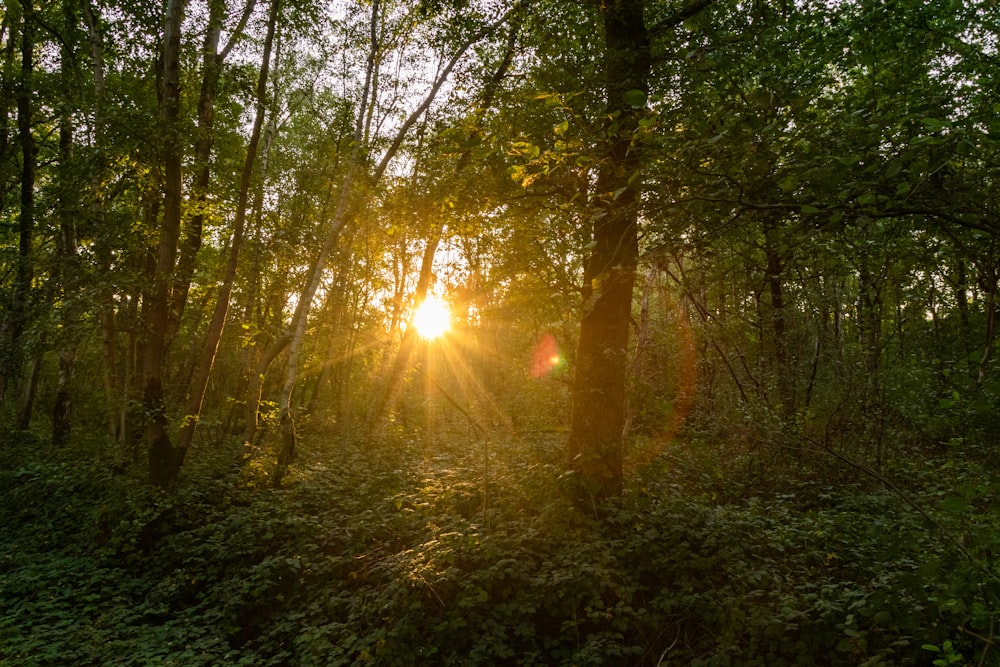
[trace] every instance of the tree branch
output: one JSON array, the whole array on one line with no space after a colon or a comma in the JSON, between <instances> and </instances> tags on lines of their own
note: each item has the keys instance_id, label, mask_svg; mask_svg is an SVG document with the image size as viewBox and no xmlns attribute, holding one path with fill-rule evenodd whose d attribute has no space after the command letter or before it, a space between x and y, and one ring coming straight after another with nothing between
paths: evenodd
<instances>
[{"instance_id":1,"label":"tree branch","mask_svg":"<svg viewBox=\"0 0 1000 667\"><path fill-rule=\"evenodd\" d=\"M712 4L715 0L694 0L689 4L680 8L669 16L659 21L648 28L648 34L652 37L656 37L663 33L673 29L688 19L698 14Z\"/></svg>"}]
</instances>

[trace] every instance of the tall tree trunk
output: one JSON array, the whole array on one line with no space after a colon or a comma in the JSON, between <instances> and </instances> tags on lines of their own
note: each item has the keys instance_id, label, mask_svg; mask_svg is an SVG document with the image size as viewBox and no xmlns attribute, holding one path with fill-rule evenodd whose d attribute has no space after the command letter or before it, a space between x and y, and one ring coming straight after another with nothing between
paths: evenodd
<instances>
[{"instance_id":1,"label":"tall tree trunk","mask_svg":"<svg viewBox=\"0 0 1000 667\"><path fill-rule=\"evenodd\" d=\"M787 326L783 279L784 263L776 237L778 232L771 222L766 222L764 232L764 240L766 263L766 276L771 307L770 320L774 345L774 360L776 368L777 389L782 419L787 421L793 417L795 411L793 385L793 374L789 364Z\"/></svg>"},{"instance_id":2,"label":"tall tree trunk","mask_svg":"<svg viewBox=\"0 0 1000 667\"><path fill-rule=\"evenodd\" d=\"M39 382L44 353L45 333L40 336L37 347L32 357L22 393L17 423L17 429L26 430L30 425L32 415Z\"/></svg>"},{"instance_id":3,"label":"tall tree trunk","mask_svg":"<svg viewBox=\"0 0 1000 667\"><path fill-rule=\"evenodd\" d=\"M242 372L230 420L230 432L237 432L234 425L240 424L238 414L242 406L243 416L242 427L244 446L241 459L245 460L251 445L258 431L258 411L262 389L262 378L273 360L284 348L274 350L274 357L262 368L254 363L255 352L263 343L246 345L242 354ZM252 213L254 236L250 239L253 250L247 279L248 284L243 293L243 322L255 321L255 312L261 289L261 233L263 216L264 178L268 172L267 163L271 144L277 133L276 114L271 114L265 133L261 169L262 178L257 179L252 206ZM259 322L263 324L265 319L264 315L259 315ZM266 330L266 325L259 328Z\"/></svg>"},{"instance_id":4,"label":"tall tree trunk","mask_svg":"<svg viewBox=\"0 0 1000 667\"><path fill-rule=\"evenodd\" d=\"M102 365L102 383L104 387L108 433L111 442L120 445L124 436L125 414L121 399L118 346L117 347L118 330L114 288L107 276L111 276L112 262L112 251L104 234L97 233L95 237L95 253L98 265L99 275L104 276L99 292L99 319L101 335ZM106 163L103 156L106 124L104 109L106 94L104 56L104 40L98 15L90 0L83 0L80 6L89 39L93 74L95 146L96 161L93 166L90 182L91 211L95 228L103 228L104 211L100 195L100 188Z\"/></svg>"},{"instance_id":5,"label":"tall tree trunk","mask_svg":"<svg viewBox=\"0 0 1000 667\"><path fill-rule=\"evenodd\" d=\"M297 379L299 355L311 306L328 258L346 222L353 195L354 183L361 168L360 162L368 104L379 51L378 26L381 19L380 0L373 0L370 21L370 45L362 94L355 125L355 131L345 174L341 183L336 206L328 225L324 241L317 256L311 265L291 323L291 331L276 342L288 344L288 355L285 375L279 399L279 418L281 437L272 484L276 489L280 486L287 468L295 460L297 443L291 411L291 397ZM255 386L257 393L256 402L252 394L254 422L256 418L260 381L259 377ZM264 356L271 359L275 356L268 351Z\"/></svg>"},{"instance_id":6,"label":"tall tree trunk","mask_svg":"<svg viewBox=\"0 0 1000 667\"><path fill-rule=\"evenodd\" d=\"M36 145L31 131L32 117L32 96L34 65L34 38L35 20L32 0L22 0L20 64L20 74L15 93L17 113L18 138L21 152L20 195L18 222L19 242L14 288L9 307L5 314L0 345L3 349L0 367L0 400L5 396L10 384L15 384L21 376L24 363L22 339L27 322L31 285L33 277L33 259L32 252L34 228L34 194L36 163ZM26 412L22 405L22 415Z\"/></svg>"},{"instance_id":7,"label":"tall tree trunk","mask_svg":"<svg viewBox=\"0 0 1000 667\"><path fill-rule=\"evenodd\" d=\"M963 355L968 357L970 350L970 323L968 285L966 262L964 258L957 258L957 275L953 285L955 298L959 313L960 331L959 338Z\"/></svg>"},{"instance_id":8,"label":"tall tree trunk","mask_svg":"<svg viewBox=\"0 0 1000 667\"><path fill-rule=\"evenodd\" d=\"M78 208L76 180L72 175L72 166L74 136L69 100L65 99L60 113L59 134L60 163L58 173L59 206L58 211L60 230L58 246L60 257L58 269L63 297L62 328L59 342L59 366L56 394L52 409L51 439L54 446L63 446L68 439L71 421L71 384L74 376L78 342L76 331L80 315L76 292L78 287L80 266L77 260L77 238L75 220ZM73 3L68 0L63 0L64 20L64 35L60 55L60 78L65 92L72 90L73 47L76 43L76 28L77 20Z\"/></svg>"},{"instance_id":9,"label":"tall tree trunk","mask_svg":"<svg viewBox=\"0 0 1000 667\"><path fill-rule=\"evenodd\" d=\"M639 176L643 149L635 135L649 89L651 70L650 35L644 16L644 0L608 0L597 4L604 29L603 67L609 135L600 164L593 203L592 248L584 266L583 306L572 396L570 432L566 448L567 467L578 474L579 483L573 491L579 501L598 500L622 493L627 363L632 297L638 257ZM711 0L695 0L655 26L657 32L672 29L707 6Z\"/></svg>"},{"instance_id":10,"label":"tall tree trunk","mask_svg":"<svg viewBox=\"0 0 1000 667\"><path fill-rule=\"evenodd\" d=\"M202 80L197 109L198 124L193 157L194 177L191 190L192 215L186 225L180 243L177 265L172 285L169 313L170 317L167 339L172 339L179 327L187 302L188 295L195 270L198 253L201 247L206 214L207 196L211 178L211 158L214 142L215 102L222 66L231 50L241 35L257 0L248 0L240 20L222 51L219 50L222 29L227 13L226 0L210 0L208 21L202 48Z\"/></svg>"},{"instance_id":11,"label":"tall tree trunk","mask_svg":"<svg viewBox=\"0 0 1000 667\"><path fill-rule=\"evenodd\" d=\"M574 490L582 498L606 498L621 493L623 473L623 432L625 425L627 360L632 297L638 257L638 227L639 195L635 181L641 165L641 145L633 140L642 111L633 107L644 105L651 69L650 44L644 17L644 0L615 0L601 5L605 42L603 53L607 117L616 119L617 128L611 128L598 175L593 206L592 250L586 261L584 273L583 308L572 393L573 408L566 453L568 466L580 476L580 486Z\"/></svg>"},{"instance_id":12,"label":"tall tree trunk","mask_svg":"<svg viewBox=\"0 0 1000 667\"><path fill-rule=\"evenodd\" d=\"M163 159L163 206L153 283L148 306L144 314L144 359L143 404L145 415L145 439L148 452L149 477L153 485L171 487L177 479L184 455L174 448L169 435L164 390L165 365L170 342L167 337L170 323L170 297L181 227L182 169L182 148L179 125L180 105L180 73L181 27L184 10L184 0L167 0L164 16L160 113Z\"/></svg>"},{"instance_id":13,"label":"tall tree trunk","mask_svg":"<svg viewBox=\"0 0 1000 667\"><path fill-rule=\"evenodd\" d=\"M655 366L651 358L653 342L650 313L650 295L662 270L658 258L653 258L642 290L635 352L633 357L631 373L634 387L632 400L628 402L622 436L626 438L636 429L636 421L638 417L640 429L650 426L650 415L656 408L656 403L660 400L655 391Z\"/></svg>"},{"instance_id":14,"label":"tall tree trunk","mask_svg":"<svg viewBox=\"0 0 1000 667\"><path fill-rule=\"evenodd\" d=\"M868 263L870 257L862 255L858 275L857 324L864 372L860 410L863 416L862 424L865 430L864 444L868 447L870 456L876 468L881 466L885 443L886 425L884 409L882 374L883 340L882 327L884 320L884 272L874 275Z\"/></svg>"},{"instance_id":15,"label":"tall tree trunk","mask_svg":"<svg viewBox=\"0 0 1000 667\"><path fill-rule=\"evenodd\" d=\"M10 81L0 79L0 183L8 183L8 168L11 163L12 146L10 140L10 113L14 95L10 88ZM6 37L3 44L1 66L4 71L13 72L15 68L16 47L14 36L17 32L14 26L15 18L10 12L4 12L0 19L0 38Z\"/></svg>"},{"instance_id":16,"label":"tall tree trunk","mask_svg":"<svg viewBox=\"0 0 1000 667\"><path fill-rule=\"evenodd\" d=\"M216 304L203 347L201 356L190 386L184 423L177 446L182 457L190 445L198 418L229 310L232 291L244 238L245 224L252 178L262 131L267 100L266 93L272 49L281 0L272 0L256 94L256 112L241 179L235 218L226 265Z\"/></svg>"}]
</instances>

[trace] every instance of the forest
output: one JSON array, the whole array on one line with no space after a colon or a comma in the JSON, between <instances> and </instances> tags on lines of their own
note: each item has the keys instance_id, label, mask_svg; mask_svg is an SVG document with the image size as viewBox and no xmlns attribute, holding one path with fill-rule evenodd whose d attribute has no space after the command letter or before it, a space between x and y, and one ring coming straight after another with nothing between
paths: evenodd
<instances>
[{"instance_id":1,"label":"forest","mask_svg":"<svg viewBox=\"0 0 1000 667\"><path fill-rule=\"evenodd\" d=\"M1000 280L1000 4L986 0L2 0L0 19L0 667L337 665L784 666L1000 666L1000 366L996 356Z\"/></svg>"}]
</instances>

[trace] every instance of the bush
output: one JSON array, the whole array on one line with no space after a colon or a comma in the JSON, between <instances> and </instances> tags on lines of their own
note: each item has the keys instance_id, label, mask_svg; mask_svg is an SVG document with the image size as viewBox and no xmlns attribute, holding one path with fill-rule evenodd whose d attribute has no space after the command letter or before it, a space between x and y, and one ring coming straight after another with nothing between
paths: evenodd
<instances>
[{"instance_id":1,"label":"bush","mask_svg":"<svg viewBox=\"0 0 1000 667\"><path fill-rule=\"evenodd\" d=\"M984 563L999 545L991 500L998 487L988 471L971 465L913 464L892 471L936 517L934 526L886 491L818 479L788 479L782 492L758 497L717 492L727 479L705 476L679 449L634 477L624 497L594 516L580 513L558 490L557 443L493 446L488 454L477 442L427 454L418 443L400 442L389 447L306 451L295 482L283 491L248 489L210 465L198 467L174 496L77 461L74 466L25 452L3 472L0 557L0 664L7 665L823 665L919 665L942 659L973 664L982 657L996 617L997 577Z\"/></svg>"}]
</instances>

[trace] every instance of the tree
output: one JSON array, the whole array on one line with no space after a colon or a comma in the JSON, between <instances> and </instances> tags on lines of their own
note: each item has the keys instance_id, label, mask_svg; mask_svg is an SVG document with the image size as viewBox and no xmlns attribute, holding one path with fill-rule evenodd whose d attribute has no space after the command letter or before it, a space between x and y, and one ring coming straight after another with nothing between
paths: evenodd
<instances>
[{"instance_id":1,"label":"tree","mask_svg":"<svg viewBox=\"0 0 1000 667\"><path fill-rule=\"evenodd\" d=\"M32 0L22 0L13 15L20 15L20 67L14 95L17 113L17 133L20 150L20 193L17 223L18 235L18 250L14 285L0 332L0 345L3 349L0 366L0 398L4 398L12 383L19 381L24 364L22 338L27 323L35 261L33 249L36 222L35 217L36 143L32 132L33 116L33 90L35 71L35 10ZM23 402L18 425L24 429L30 416L30 399ZM13 45L13 26L8 24L12 33L10 38Z\"/></svg>"},{"instance_id":2,"label":"tree","mask_svg":"<svg viewBox=\"0 0 1000 667\"><path fill-rule=\"evenodd\" d=\"M647 27L643 0L621 0L599 5L605 41L603 49L606 132L607 137L601 149L589 223L593 229L592 247L585 261L583 280L583 307L573 389L573 404L566 462L581 477L580 491L597 499L618 495L622 490L628 345L633 292L639 251L638 234L643 146L637 135L648 97L652 63L650 34L670 30L708 6L708 1L700 0L686 6L651 29Z\"/></svg>"},{"instance_id":3,"label":"tree","mask_svg":"<svg viewBox=\"0 0 1000 667\"><path fill-rule=\"evenodd\" d=\"M191 444L196 424L201 412L202 404L229 310L231 297L244 240L252 178L258 159L258 149L261 139L267 102L266 96L271 57L280 8L280 0L272 0L267 23L267 29L256 89L256 108L254 120L240 181L233 228L225 267L215 306L196 369L189 386L187 407L181 433L175 448L182 458ZM206 58L220 58L214 54L214 45L206 50ZM201 157L207 160L207 149ZM210 112L204 112L202 116L210 116ZM199 107L206 106L204 101ZM207 186L207 177L203 184ZM194 245L200 245L199 239Z\"/></svg>"}]
</instances>

